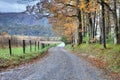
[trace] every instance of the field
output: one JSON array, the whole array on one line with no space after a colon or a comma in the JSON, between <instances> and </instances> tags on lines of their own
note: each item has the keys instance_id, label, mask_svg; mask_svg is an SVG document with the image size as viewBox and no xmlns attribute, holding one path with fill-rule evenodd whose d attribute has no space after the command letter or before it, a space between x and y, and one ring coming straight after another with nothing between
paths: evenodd
<instances>
[{"instance_id":1,"label":"field","mask_svg":"<svg viewBox=\"0 0 120 80\"><path fill-rule=\"evenodd\" d=\"M36 52L41 51L36 48L37 50L35 52L35 46L32 46L32 51L30 51L30 46L26 46L26 53L23 53L23 47L22 46L20 47L13 47L12 50L12 56L18 56L22 55ZM9 49L7 48L5 49L0 49L0 57L3 56L3 57L7 57L11 56L9 53ZM40 47L41 49L41 46Z\"/></svg>"},{"instance_id":2,"label":"field","mask_svg":"<svg viewBox=\"0 0 120 80\"><path fill-rule=\"evenodd\" d=\"M29 38L24 38L25 40L25 42L23 45L23 40L17 37L11 37L13 38L9 40L11 40L11 53L13 54L10 54L10 49L8 43L8 39L9 41L8 37L3 37L1 38L0 39L0 45L1 43L0 48L0 70L1 70L5 68L7 68L11 66L16 66L22 63L28 62L34 59L35 59L44 53L51 47L55 45L56 43L47 42L46 40L46 42L44 41L41 42L39 38L35 37L37 38L33 38L27 39ZM25 54L23 50L23 49L25 49ZM30 43L29 41L31 40L31 44ZM23 46L25 44L24 48ZM31 47L29 46L31 45Z\"/></svg>"}]
</instances>

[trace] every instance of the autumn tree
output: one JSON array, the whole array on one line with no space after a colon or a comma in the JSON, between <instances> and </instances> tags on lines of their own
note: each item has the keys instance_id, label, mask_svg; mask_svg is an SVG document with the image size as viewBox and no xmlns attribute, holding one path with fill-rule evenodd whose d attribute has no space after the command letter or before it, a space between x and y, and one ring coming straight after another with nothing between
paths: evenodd
<instances>
[{"instance_id":1,"label":"autumn tree","mask_svg":"<svg viewBox=\"0 0 120 80\"><path fill-rule=\"evenodd\" d=\"M32 7L27 7L27 11L32 11L39 14L40 15L41 13L44 14L43 12L46 12L47 16L48 15L50 23L53 25L53 29L54 29L56 33L62 36L63 35L67 35L65 36L71 35L71 37L72 41L76 41L79 45L80 44L83 42L83 37L86 37L87 34L89 37L89 42L90 42L94 43L92 42L96 41L96 35L98 35L98 31L99 33L99 39L100 43L103 43L104 47L105 48L106 48L106 44L107 34L108 36L110 32L111 34L112 25L114 25L114 31L116 42L118 45L120 42L120 22L120 15L118 15L118 12L120 12L119 5L120 7L120 1L118 0L41 0L39 3ZM71 18L71 22L69 22L68 18ZM76 19L77 21L77 23L73 21ZM71 23L74 22L75 24ZM114 22L114 23L112 22L113 20ZM74 39L73 39L72 37L74 37ZM77 37L76 35L77 33ZM99 31L98 30L99 28Z\"/></svg>"},{"instance_id":2,"label":"autumn tree","mask_svg":"<svg viewBox=\"0 0 120 80\"><path fill-rule=\"evenodd\" d=\"M60 1L54 0L56 1L51 1L50 4L50 8L51 6L50 11L50 13L51 11L53 15L52 18L53 16L56 20L56 16L58 20L59 17L62 17L64 19L68 17L75 18L79 19L78 20L78 28L77 26L78 29L77 28L78 32L75 33L79 35L77 36L79 36L77 42L78 40L78 44L81 44L82 42L82 32L80 31L82 31L81 16L81 12L78 6L79 4L79 0L75 1L77 0L58 0ZM68 25L67 21L63 21L66 22L67 26ZM64 28L64 24L65 23L61 24L62 27L62 24ZM72 25L75 27L76 27L76 26ZM69 25L71 25L70 23ZM72 26L71 28L73 28ZM66 32L68 32L67 30ZM75 39L77 39L76 37ZM69 30L69 27L68 28Z\"/></svg>"},{"instance_id":3,"label":"autumn tree","mask_svg":"<svg viewBox=\"0 0 120 80\"><path fill-rule=\"evenodd\" d=\"M74 34L77 28L77 23L76 18L66 18L67 20L65 21L68 21L64 24L65 30L65 34L67 38L67 40L71 42L72 43L76 41L74 41L75 39L75 34Z\"/></svg>"}]
</instances>

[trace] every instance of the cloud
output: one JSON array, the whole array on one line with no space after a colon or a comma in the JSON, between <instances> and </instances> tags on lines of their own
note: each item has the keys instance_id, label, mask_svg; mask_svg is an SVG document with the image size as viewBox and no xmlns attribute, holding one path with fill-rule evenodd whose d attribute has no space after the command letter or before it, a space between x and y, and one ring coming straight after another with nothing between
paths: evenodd
<instances>
[{"instance_id":1,"label":"cloud","mask_svg":"<svg viewBox=\"0 0 120 80\"><path fill-rule=\"evenodd\" d=\"M26 5L24 4L13 3L9 3L2 1L0 1L0 12L21 12L25 11L26 7Z\"/></svg>"},{"instance_id":2,"label":"cloud","mask_svg":"<svg viewBox=\"0 0 120 80\"><path fill-rule=\"evenodd\" d=\"M22 1L20 0L0 0L8 3L16 3L18 1Z\"/></svg>"},{"instance_id":3,"label":"cloud","mask_svg":"<svg viewBox=\"0 0 120 80\"><path fill-rule=\"evenodd\" d=\"M39 1L38 0L30 3L25 3L26 4L16 2L19 0L0 0L0 12L22 12L26 10L26 6L29 4L31 5L32 3L34 5L35 4Z\"/></svg>"}]
</instances>

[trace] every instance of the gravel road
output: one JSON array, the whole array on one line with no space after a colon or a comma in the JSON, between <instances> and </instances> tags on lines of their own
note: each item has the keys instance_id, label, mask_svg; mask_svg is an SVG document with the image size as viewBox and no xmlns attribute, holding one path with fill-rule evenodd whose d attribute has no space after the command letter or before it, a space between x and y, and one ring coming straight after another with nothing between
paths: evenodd
<instances>
[{"instance_id":1,"label":"gravel road","mask_svg":"<svg viewBox=\"0 0 120 80\"><path fill-rule=\"evenodd\" d=\"M60 47L54 47L50 49L49 48L48 55L43 58L43 59L32 64L31 64L14 69L9 70L4 72L0 72L0 80L110 80L106 78L108 77L104 75L102 71L93 66L88 62L65 50L64 48Z\"/></svg>"}]
</instances>

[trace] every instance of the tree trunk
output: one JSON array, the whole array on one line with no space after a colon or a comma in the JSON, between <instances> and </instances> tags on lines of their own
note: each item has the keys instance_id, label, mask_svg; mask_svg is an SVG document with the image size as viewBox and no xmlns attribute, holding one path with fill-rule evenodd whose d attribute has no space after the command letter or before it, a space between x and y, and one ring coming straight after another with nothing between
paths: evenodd
<instances>
[{"instance_id":1,"label":"tree trunk","mask_svg":"<svg viewBox=\"0 0 120 80\"><path fill-rule=\"evenodd\" d=\"M92 37L95 38L96 34L95 32L96 30L95 26L96 28L96 15L97 15L95 10L94 15L94 22L93 26L94 24L93 33L94 36Z\"/></svg>"},{"instance_id":2,"label":"tree trunk","mask_svg":"<svg viewBox=\"0 0 120 80\"><path fill-rule=\"evenodd\" d=\"M81 12L79 8L78 10L78 17L77 17L79 22L78 31L78 45L82 44L82 38L83 40L82 33L82 23L81 16Z\"/></svg>"},{"instance_id":3,"label":"tree trunk","mask_svg":"<svg viewBox=\"0 0 120 80\"><path fill-rule=\"evenodd\" d=\"M103 43L103 47L106 48L106 38L105 25L105 10L103 0L101 0L102 12L102 35Z\"/></svg>"},{"instance_id":4,"label":"tree trunk","mask_svg":"<svg viewBox=\"0 0 120 80\"><path fill-rule=\"evenodd\" d=\"M114 43L116 44L120 44L120 35L119 30L120 32L119 28L120 29L118 25L118 24L117 20L118 21L117 17L117 13L116 8L117 10L116 5L116 0L113 0L114 8L114 14L113 14L115 26L115 39Z\"/></svg>"},{"instance_id":5,"label":"tree trunk","mask_svg":"<svg viewBox=\"0 0 120 80\"><path fill-rule=\"evenodd\" d=\"M88 13L89 24L90 30L90 41L93 37L92 32L93 34L93 29L92 22L91 15L92 14Z\"/></svg>"}]
</instances>

